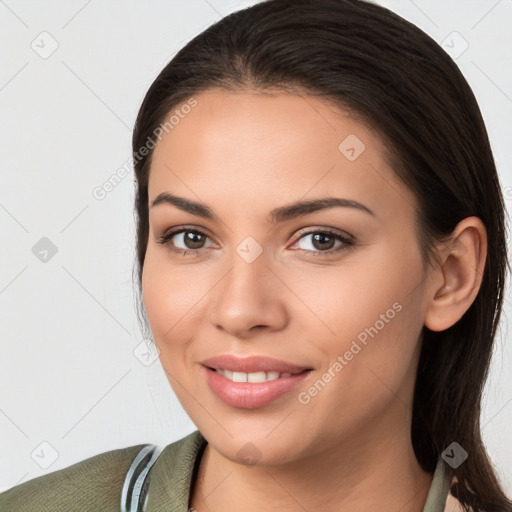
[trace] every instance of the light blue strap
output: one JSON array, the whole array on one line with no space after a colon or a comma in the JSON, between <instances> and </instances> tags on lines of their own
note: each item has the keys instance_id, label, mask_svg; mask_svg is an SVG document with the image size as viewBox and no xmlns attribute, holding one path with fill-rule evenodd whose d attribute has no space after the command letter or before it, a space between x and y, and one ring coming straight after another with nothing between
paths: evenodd
<instances>
[{"instance_id":1,"label":"light blue strap","mask_svg":"<svg viewBox=\"0 0 512 512\"><path fill-rule=\"evenodd\" d=\"M147 506L149 478L147 479L149 471L164 448L150 443L142 448L133 461L127 473L122 490L121 501L121 512L144 512Z\"/></svg>"},{"instance_id":2,"label":"light blue strap","mask_svg":"<svg viewBox=\"0 0 512 512\"><path fill-rule=\"evenodd\" d=\"M423 510L423 512L444 512L450 488L452 477L452 472L447 466L442 457L439 457L433 477L432 481Z\"/></svg>"}]
</instances>

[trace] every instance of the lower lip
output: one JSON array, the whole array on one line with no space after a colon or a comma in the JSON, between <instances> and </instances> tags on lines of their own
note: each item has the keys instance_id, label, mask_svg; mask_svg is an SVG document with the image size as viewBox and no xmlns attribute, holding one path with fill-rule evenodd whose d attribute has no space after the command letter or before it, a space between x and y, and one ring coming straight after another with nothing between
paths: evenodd
<instances>
[{"instance_id":1,"label":"lower lip","mask_svg":"<svg viewBox=\"0 0 512 512\"><path fill-rule=\"evenodd\" d=\"M210 388L217 397L226 404L236 408L251 409L262 407L276 400L287 393L291 391L306 379L313 372L309 370L301 373L260 383L234 382L216 372L202 365L201 369L205 374L206 380Z\"/></svg>"}]
</instances>

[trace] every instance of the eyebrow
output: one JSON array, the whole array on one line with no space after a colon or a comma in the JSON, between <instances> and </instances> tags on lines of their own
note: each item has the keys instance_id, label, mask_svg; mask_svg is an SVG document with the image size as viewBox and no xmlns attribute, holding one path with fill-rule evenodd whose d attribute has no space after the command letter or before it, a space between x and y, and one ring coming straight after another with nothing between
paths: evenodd
<instances>
[{"instance_id":1,"label":"eyebrow","mask_svg":"<svg viewBox=\"0 0 512 512\"><path fill-rule=\"evenodd\" d=\"M270 222L274 223L281 222L314 212L330 208L337 207L354 208L376 217L375 213L363 204L353 200L334 197L328 197L311 200L298 201L291 204L279 207L271 210L267 218ZM151 203L150 208L163 204L170 204L184 211L197 216L213 220L219 220L218 216L207 206L201 203L193 201L189 199L177 196L167 192L162 192Z\"/></svg>"}]
</instances>

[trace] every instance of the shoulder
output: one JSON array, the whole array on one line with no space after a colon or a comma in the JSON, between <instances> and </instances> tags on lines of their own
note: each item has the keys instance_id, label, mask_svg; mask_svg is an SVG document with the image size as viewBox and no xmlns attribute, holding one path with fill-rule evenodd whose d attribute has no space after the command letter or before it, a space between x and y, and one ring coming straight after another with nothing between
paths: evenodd
<instances>
[{"instance_id":1,"label":"shoulder","mask_svg":"<svg viewBox=\"0 0 512 512\"><path fill-rule=\"evenodd\" d=\"M121 502L121 490L127 472L135 457L146 444L140 444L99 454L57 471L33 479L11 488L0 494L0 510L14 512L53 512L74 510L78 511L101 510L118 510Z\"/></svg>"},{"instance_id":2,"label":"shoulder","mask_svg":"<svg viewBox=\"0 0 512 512\"><path fill-rule=\"evenodd\" d=\"M445 508L443 512L474 512L474 509L471 507L464 507L461 502L457 499L458 495L457 487L458 479L454 476L450 483L450 490L448 493Z\"/></svg>"},{"instance_id":3,"label":"shoulder","mask_svg":"<svg viewBox=\"0 0 512 512\"><path fill-rule=\"evenodd\" d=\"M198 429L185 437L166 446L156 461L152 470L147 507L147 510L155 511L166 510L188 510L189 495L194 472L198 465L207 441Z\"/></svg>"},{"instance_id":4,"label":"shoulder","mask_svg":"<svg viewBox=\"0 0 512 512\"><path fill-rule=\"evenodd\" d=\"M449 492L446 502L444 512L464 512L465 509L464 509L459 501L450 493Z\"/></svg>"}]
</instances>

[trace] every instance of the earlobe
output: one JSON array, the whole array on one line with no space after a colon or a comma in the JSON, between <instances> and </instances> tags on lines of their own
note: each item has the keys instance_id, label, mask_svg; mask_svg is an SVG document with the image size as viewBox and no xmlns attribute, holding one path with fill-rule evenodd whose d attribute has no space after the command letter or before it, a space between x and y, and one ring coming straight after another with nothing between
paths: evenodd
<instances>
[{"instance_id":1,"label":"earlobe","mask_svg":"<svg viewBox=\"0 0 512 512\"><path fill-rule=\"evenodd\" d=\"M450 242L440 251L442 255L442 265L433 272L431 282L432 293L428 300L427 308L425 314L425 326L432 331L442 331L454 325L470 307L477 295L481 285L487 252L487 238L485 226L479 217L469 217L462 220L455 229Z\"/></svg>"}]
</instances>

